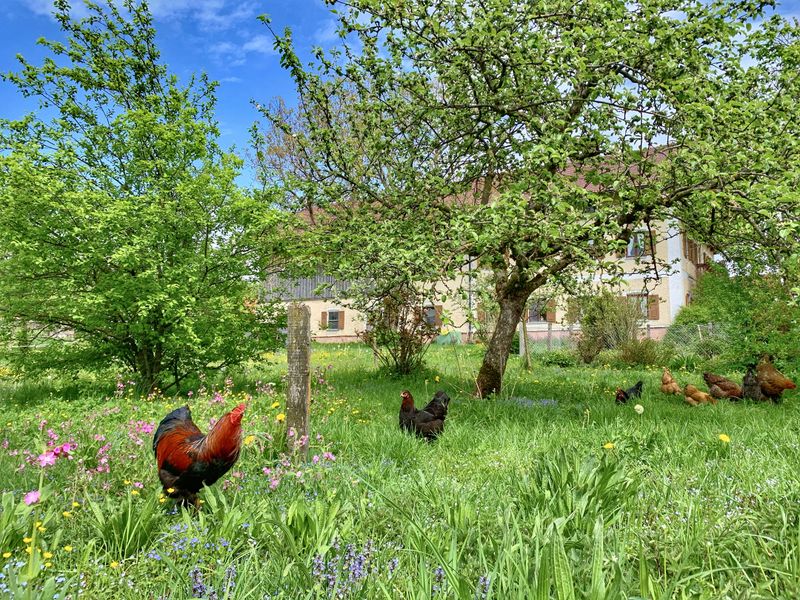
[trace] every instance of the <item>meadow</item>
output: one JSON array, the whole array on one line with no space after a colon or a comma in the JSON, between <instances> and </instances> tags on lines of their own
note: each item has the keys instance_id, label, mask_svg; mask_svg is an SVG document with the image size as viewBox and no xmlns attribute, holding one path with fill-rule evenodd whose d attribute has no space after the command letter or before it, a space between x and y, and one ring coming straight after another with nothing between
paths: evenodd
<instances>
[{"instance_id":1,"label":"meadow","mask_svg":"<svg viewBox=\"0 0 800 600\"><path fill-rule=\"evenodd\" d=\"M215 382L201 380L177 397L154 394L140 398L126 381L77 375L70 381L17 381L8 373L0 384L3 411L0 456L0 594L15 598L520 598L800 598L800 428L794 391L780 406L729 403L693 408L658 391L660 369L562 368L537 364L528 372L513 357L502 396L480 401L469 396L482 348L474 346L433 347L424 373L400 379L380 373L366 347L314 346L312 429L306 462L285 455L285 357L277 354ZM200 511L179 509L161 494L152 451L152 432L170 409L188 402L201 430L244 398L248 402L241 459L222 481L203 491ZM408 388L421 406L440 388L453 398L443 437L431 445L398 431L399 393ZM613 389L645 381L641 415L630 405L615 405ZM675 371L679 382L702 384L701 372Z\"/></svg>"}]
</instances>

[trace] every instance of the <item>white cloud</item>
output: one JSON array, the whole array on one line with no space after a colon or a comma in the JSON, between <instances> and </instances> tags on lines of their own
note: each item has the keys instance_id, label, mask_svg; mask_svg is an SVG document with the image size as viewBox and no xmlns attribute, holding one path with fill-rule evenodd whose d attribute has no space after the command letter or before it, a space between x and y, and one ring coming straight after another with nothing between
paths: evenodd
<instances>
[{"instance_id":1,"label":"white cloud","mask_svg":"<svg viewBox=\"0 0 800 600\"><path fill-rule=\"evenodd\" d=\"M320 27L315 31L312 37L315 42L319 44L324 44L332 42L338 39L337 26L338 22L334 19L329 19Z\"/></svg>"},{"instance_id":2,"label":"white cloud","mask_svg":"<svg viewBox=\"0 0 800 600\"><path fill-rule=\"evenodd\" d=\"M148 4L155 19L162 21L189 18L203 31L220 31L233 28L245 21L254 19L257 14L257 2L249 0L150 0ZM53 8L53 0L20 0L21 3L33 13L43 15L51 15ZM73 0L71 11L75 18L82 18L87 16L88 12L81 0ZM119 0L110 0L117 3L119 7Z\"/></svg>"},{"instance_id":3,"label":"white cloud","mask_svg":"<svg viewBox=\"0 0 800 600\"><path fill-rule=\"evenodd\" d=\"M253 37L242 45L242 50L246 53L255 52L253 53L270 54L276 53L273 47L274 42L269 36L261 34Z\"/></svg>"},{"instance_id":4,"label":"white cloud","mask_svg":"<svg viewBox=\"0 0 800 600\"><path fill-rule=\"evenodd\" d=\"M210 49L210 53L218 62L226 64L230 66L239 66L245 63L248 55L253 54L271 55L275 54L270 37L265 35L256 35L242 43L235 43L228 41L218 42L212 45Z\"/></svg>"},{"instance_id":5,"label":"white cloud","mask_svg":"<svg viewBox=\"0 0 800 600\"><path fill-rule=\"evenodd\" d=\"M52 16L54 3L54 0L21 0L22 5L35 14L47 16ZM76 18L83 18L89 15L84 4L79 2L73 2L74 6L71 7L71 13Z\"/></svg>"}]
</instances>

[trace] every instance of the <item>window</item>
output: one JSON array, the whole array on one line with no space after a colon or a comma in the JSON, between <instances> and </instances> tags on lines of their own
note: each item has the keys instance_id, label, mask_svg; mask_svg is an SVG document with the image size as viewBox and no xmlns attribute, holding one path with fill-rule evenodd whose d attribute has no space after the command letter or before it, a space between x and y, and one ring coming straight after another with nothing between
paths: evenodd
<instances>
[{"instance_id":1,"label":"window","mask_svg":"<svg viewBox=\"0 0 800 600\"><path fill-rule=\"evenodd\" d=\"M340 329L339 316L339 311L328 311L328 329L337 331Z\"/></svg>"},{"instance_id":2,"label":"window","mask_svg":"<svg viewBox=\"0 0 800 600\"><path fill-rule=\"evenodd\" d=\"M650 320L658 320L660 317L660 300L659 295L642 293L635 293L626 295L628 302L637 307L643 319Z\"/></svg>"},{"instance_id":3,"label":"window","mask_svg":"<svg viewBox=\"0 0 800 600\"><path fill-rule=\"evenodd\" d=\"M636 258L648 254L648 248L646 242L646 232L634 232L629 241L626 250L626 258Z\"/></svg>"},{"instance_id":4,"label":"window","mask_svg":"<svg viewBox=\"0 0 800 600\"><path fill-rule=\"evenodd\" d=\"M320 327L322 330L335 331L341 331L344 327L344 311L336 310L330 310L326 311L322 311L320 321Z\"/></svg>"},{"instance_id":5,"label":"window","mask_svg":"<svg viewBox=\"0 0 800 600\"><path fill-rule=\"evenodd\" d=\"M697 266L700 262L700 253L701 255L700 247L697 243L691 240L684 233L684 256L691 262Z\"/></svg>"},{"instance_id":6,"label":"window","mask_svg":"<svg viewBox=\"0 0 800 600\"><path fill-rule=\"evenodd\" d=\"M642 318L647 319L648 317L648 294L628 294L627 299L630 304L638 308Z\"/></svg>"},{"instance_id":7,"label":"window","mask_svg":"<svg viewBox=\"0 0 800 600\"><path fill-rule=\"evenodd\" d=\"M423 308L423 319L426 324L432 327L437 326L437 312L436 308L432 306L428 306Z\"/></svg>"},{"instance_id":8,"label":"window","mask_svg":"<svg viewBox=\"0 0 800 600\"><path fill-rule=\"evenodd\" d=\"M546 302L539 301L541 302L534 302L531 306L528 311L528 316L527 321L530 323L537 323L546 321L546 316L548 308Z\"/></svg>"}]
</instances>

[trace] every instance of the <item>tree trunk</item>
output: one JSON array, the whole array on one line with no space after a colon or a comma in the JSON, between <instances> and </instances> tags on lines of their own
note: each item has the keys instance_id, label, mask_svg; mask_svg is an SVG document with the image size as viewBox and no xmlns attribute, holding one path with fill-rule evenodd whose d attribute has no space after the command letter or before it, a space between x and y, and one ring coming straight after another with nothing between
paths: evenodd
<instances>
[{"instance_id":1,"label":"tree trunk","mask_svg":"<svg viewBox=\"0 0 800 600\"><path fill-rule=\"evenodd\" d=\"M151 392L161 384L161 377L163 369L162 360L162 353L160 348L155 348L145 347L138 350L135 357L135 365L134 369L138 376L139 381L138 386L140 392L147 394Z\"/></svg>"},{"instance_id":2,"label":"tree trunk","mask_svg":"<svg viewBox=\"0 0 800 600\"><path fill-rule=\"evenodd\" d=\"M493 334L487 347L476 382L476 393L479 397L483 397L500 392L502 385L502 380L509 354L511 344L529 297L533 290L527 286L521 287L506 286L497 288L500 310Z\"/></svg>"}]
</instances>

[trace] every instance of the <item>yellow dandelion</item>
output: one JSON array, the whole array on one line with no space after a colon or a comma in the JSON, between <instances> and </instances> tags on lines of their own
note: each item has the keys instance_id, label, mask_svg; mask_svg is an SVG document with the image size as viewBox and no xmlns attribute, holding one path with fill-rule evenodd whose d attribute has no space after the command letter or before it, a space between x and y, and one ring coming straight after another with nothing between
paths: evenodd
<instances>
[{"instance_id":1,"label":"yellow dandelion","mask_svg":"<svg viewBox=\"0 0 800 600\"><path fill-rule=\"evenodd\" d=\"M726 443L730 443L731 439L728 435L723 433L724 434L719 434L718 438L721 442Z\"/></svg>"},{"instance_id":2,"label":"yellow dandelion","mask_svg":"<svg viewBox=\"0 0 800 600\"><path fill-rule=\"evenodd\" d=\"M615 446L613 442L608 442L603 445L603 448L608 450L613 449L614 449Z\"/></svg>"},{"instance_id":3,"label":"yellow dandelion","mask_svg":"<svg viewBox=\"0 0 800 600\"><path fill-rule=\"evenodd\" d=\"M139 491L134 489L135 490L131 490L130 494L135 496L140 494L140 492Z\"/></svg>"},{"instance_id":4,"label":"yellow dandelion","mask_svg":"<svg viewBox=\"0 0 800 600\"><path fill-rule=\"evenodd\" d=\"M76 508L80 507L80 503L76 501L73 501L72 503L72 507L75 508Z\"/></svg>"},{"instance_id":5,"label":"yellow dandelion","mask_svg":"<svg viewBox=\"0 0 800 600\"><path fill-rule=\"evenodd\" d=\"M63 548L64 551L69 553L73 551L73 547L70 545L65 545Z\"/></svg>"},{"instance_id":6,"label":"yellow dandelion","mask_svg":"<svg viewBox=\"0 0 800 600\"><path fill-rule=\"evenodd\" d=\"M11 552L4 552L2 555L3 558L10 558L12 554Z\"/></svg>"},{"instance_id":7,"label":"yellow dandelion","mask_svg":"<svg viewBox=\"0 0 800 600\"><path fill-rule=\"evenodd\" d=\"M270 408L273 409L277 408L281 405L280 404L278 401L274 401L276 402L273 402Z\"/></svg>"},{"instance_id":8,"label":"yellow dandelion","mask_svg":"<svg viewBox=\"0 0 800 600\"><path fill-rule=\"evenodd\" d=\"M34 525L34 526L38 528L40 526L43 524L42 521L36 521Z\"/></svg>"},{"instance_id":9,"label":"yellow dandelion","mask_svg":"<svg viewBox=\"0 0 800 600\"><path fill-rule=\"evenodd\" d=\"M119 567L119 563L116 561L112 561L109 566L113 569L115 569Z\"/></svg>"},{"instance_id":10,"label":"yellow dandelion","mask_svg":"<svg viewBox=\"0 0 800 600\"><path fill-rule=\"evenodd\" d=\"M249 435L245 437L243 441L244 445L250 445L255 441L256 437L255 435Z\"/></svg>"},{"instance_id":11,"label":"yellow dandelion","mask_svg":"<svg viewBox=\"0 0 800 600\"><path fill-rule=\"evenodd\" d=\"M23 539L23 543L28 544L30 544L32 540L32 538L28 537L24 537Z\"/></svg>"},{"instance_id":12,"label":"yellow dandelion","mask_svg":"<svg viewBox=\"0 0 800 600\"><path fill-rule=\"evenodd\" d=\"M166 501L164 497L162 495L159 499L159 503L164 503Z\"/></svg>"},{"instance_id":13,"label":"yellow dandelion","mask_svg":"<svg viewBox=\"0 0 800 600\"><path fill-rule=\"evenodd\" d=\"M52 564L51 562L47 562L44 564L45 568L49 568L53 565Z\"/></svg>"},{"instance_id":14,"label":"yellow dandelion","mask_svg":"<svg viewBox=\"0 0 800 600\"><path fill-rule=\"evenodd\" d=\"M438 375L434 377L434 381L438 383L440 381L440 377Z\"/></svg>"},{"instance_id":15,"label":"yellow dandelion","mask_svg":"<svg viewBox=\"0 0 800 600\"><path fill-rule=\"evenodd\" d=\"M171 494L175 492L176 491L175 488L171 487L169 488L167 488L166 492L169 494Z\"/></svg>"},{"instance_id":16,"label":"yellow dandelion","mask_svg":"<svg viewBox=\"0 0 800 600\"><path fill-rule=\"evenodd\" d=\"M46 530L46 528L42 526L40 526L36 529L40 532L45 532Z\"/></svg>"},{"instance_id":17,"label":"yellow dandelion","mask_svg":"<svg viewBox=\"0 0 800 600\"><path fill-rule=\"evenodd\" d=\"M285 414L283 413L279 413L276 417L276 421L280 422L284 422L285 420Z\"/></svg>"},{"instance_id":18,"label":"yellow dandelion","mask_svg":"<svg viewBox=\"0 0 800 600\"><path fill-rule=\"evenodd\" d=\"M32 550L30 546L29 546L25 548L25 552L28 554L31 554L32 552Z\"/></svg>"},{"instance_id":19,"label":"yellow dandelion","mask_svg":"<svg viewBox=\"0 0 800 600\"><path fill-rule=\"evenodd\" d=\"M45 559L49 559L53 557L53 555L51 552L47 551L48 552L44 552L43 556Z\"/></svg>"},{"instance_id":20,"label":"yellow dandelion","mask_svg":"<svg viewBox=\"0 0 800 600\"><path fill-rule=\"evenodd\" d=\"M69 511L64 511L63 510L62 515L64 518L70 518L72 517L72 513Z\"/></svg>"},{"instance_id":21,"label":"yellow dandelion","mask_svg":"<svg viewBox=\"0 0 800 600\"><path fill-rule=\"evenodd\" d=\"M131 483L131 481L129 480L124 480L124 485L130 485Z\"/></svg>"}]
</instances>

